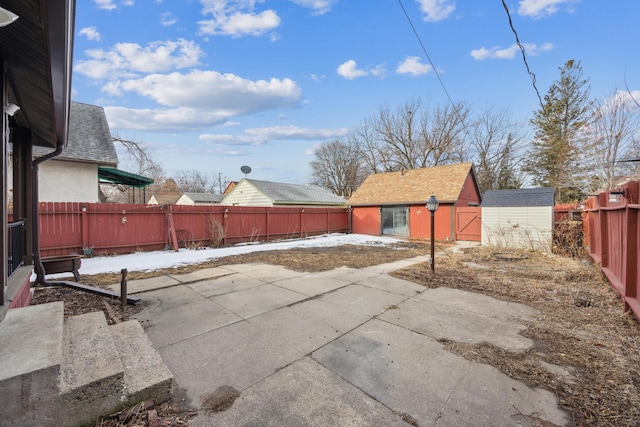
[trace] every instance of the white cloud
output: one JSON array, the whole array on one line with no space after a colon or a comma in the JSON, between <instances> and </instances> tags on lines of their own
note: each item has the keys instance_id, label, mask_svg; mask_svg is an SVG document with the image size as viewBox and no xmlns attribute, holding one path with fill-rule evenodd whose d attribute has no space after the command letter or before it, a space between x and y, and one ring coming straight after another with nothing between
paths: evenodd
<instances>
[{"instance_id":1,"label":"white cloud","mask_svg":"<svg viewBox=\"0 0 640 427\"><path fill-rule=\"evenodd\" d=\"M94 0L94 1L96 5L99 9L109 10L113 10L117 9L117 5L115 4L115 0ZM124 6L132 6L134 5L134 1L132 0L122 0L121 3Z\"/></svg>"},{"instance_id":2,"label":"white cloud","mask_svg":"<svg viewBox=\"0 0 640 427\"><path fill-rule=\"evenodd\" d=\"M419 5L420 5L420 9L424 15L423 20L427 22L436 22L447 18L455 9L455 3L451 0L416 0Z\"/></svg>"},{"instance_id":3,"label":"white cloud","mask_svg":"<svg viewBox=\"0 0 640 427\"><path fill-rule=\"evenodd\" d=\"M258 13L254 12L256 0L239 0L235 1L219 0L201 0L204 15L212 15L212 19L199 21L200 33L206 35L228 35L234 37L240 37L246 35L260 36L265 34L279 26L281 22L280 18L275 11L268 9Z\"/></svg>"},{"instance_id":4,"label":"white cloud","mask_svg":"<svg viewBox=\"0 0 640 427\"><path fill-rule=\"evenodd\" d=\"M165 12L160 15L160 21L161 25L166 26L170 26L176 24L178 20L177 19L171 12Z\"/></svg>"},{"instance_id":5,"label":"white cloud","mask_svg":"<svg viewBox=\"0 0 640 427\"><path fill-rule=\"evenodd\" d=\"M566 5L568 10L572 12L571 4L579 2L581 0L520 0L519 5L518 14L526 16L530 16L534 18L540 18L549 15L555 14L559 10L559 6Z\"/></svg>"},{"instance_id":6,"label":"white cloud","mask_svg":"<svg viewBox=\"0 0 640 427\"><path fill-rule=\"evenodd\" d=\"M180 39L176 41L161 41L150 43L146 48L134 43L119 43L109 50L96 49L85 51L85 55L91 59L78 61L74 66L74 71L95 79L115 79L123 77L133 77L140 73L158 72L194 66L199 64L199 60L203 53L199 46L191 41Z\"/></svg>"},{"instance_id":7,"label":"white cloud","mask_svg":"<svg viewBox=\"0 0 640 427\"><path fill-rule=\"evenodd\" d=\"M101 37L100 33L98 32L96 27L94 26L90 26L92 27L87 27L80 30L78 34L86 36L88 40L95 41L99 41Z\"/></svg>"},{"instance_id":8,"label":"white cloud","mask_svg":"<svg viewBox=\"0 0 640 427\"><path fill-rule=\"evenodd\" d=\"M271 127L246 129L243 135L219 134L202 134L199 139L221 145L258 145L263 144L269 141L284 140L324 140L332 138L338 138L347 135L350 130L345 128L337 129L324 129L306 128L294 126L275 126Z\"/></svg>"},{"instance_id":9,"label":"white cloud","mask_svg":"<svg viewBox=\"0 0 640 427\"><path fill-rule=\"evenodd\" d=\"M508 48L494 47L488 49L484 47L470 51L470 55L476 60L497 59L513 59L516 55L520 53L520 49L516 43ZM542 52L551 51L554 47L552 43L544 43L540 46L530 43L523 44L526 54L532 56L537 56Z\"/></svg>"},{"instance_id":10,"label":"white cloud","mask_svg":"<svg viewBox=\"0 0 640 427\"><path fill-rule=\"evenodd\" d=\"M115 127L140 130L188 130L203 129L224 124L234 117L258 113L264 111L296 107L301 97L301 90L294 81L287 79L277 79L252 81L230 74L223 74L213 71L193 70L185 75L177 72L169 74L152 74L142 78L109 83L104 90L117 94L132 92L155 101L166 108L156 109L130 109L122 107L108 107L109 124Z\"/></svg>"},{"instance_id":11,"label":"white cloud","mask_svg":"<svg viewBox=\"0 0 640 427\"><path fill-rule=\"evenodd\" d=\"M313 13L317 15L321 15L326 13L330 11L333 5L337 3L337 0L290 0L294 3L307 8L312 9Z\"/></svg>"},{"instance_id":12,"label":"white cloud","mask_svg":"<svg viewBox=\"0 0 640 427\"><path fill-rule=\"evenodd\" d=\"M426 74L432 71L431 65L420 63L420 57L416 56L410 56L400 63L396 69L396 72L400 74L409 74L413 76L417 76Z\"/></svg>"},{"instance_id":13,"label":"white cloud","mask_svg":"<svg viewBox=\"0 0 640 427\"><path fill-rule=\"evenodd\" d=\"M341 76L348 79L354 79L360 77L366 76L370 73L364 70L357 69L357 63L353 60L349 60L337 67L337 73Z\"/></svg>"}]
</instances>

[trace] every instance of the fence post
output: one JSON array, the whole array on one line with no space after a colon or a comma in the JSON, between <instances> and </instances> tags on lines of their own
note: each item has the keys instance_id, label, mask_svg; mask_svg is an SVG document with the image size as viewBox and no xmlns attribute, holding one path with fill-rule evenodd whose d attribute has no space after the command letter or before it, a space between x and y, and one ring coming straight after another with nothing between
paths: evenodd
<instances>
[{"instance_id":1,"label":"fence post","mask_svg":"<svg viewBox=\"0 0 640 427\"><path fill-rule=\"evenodd\" d=\"M300 214L300 238L303 238L304 222L304 208L302 208Z\"/></svg>"},{"instance_id":2,"label":"fence post","mask_svg":"<svg viewBox=\"0 0 640 427\"><path fill-rule=\"evenodd\" d=\"M601 267L604 268L609 266L609 247L608 234L609 236L607 218L609 212L604 209L607 205L607 201L609 196L608 192L606 193L601 193L598 195L599 201L599 205L600 245L600 253Z\"/></svg>"},{"instance_id":3,"label":"fence post","mask_svg":"<svg viewBox=\"0 0 640 427\"><path fill-rule=\"evenodd\" d=\"M632 298L637 298L638 279L637 275L638 243L638 209L633 207L629 207L629 204L638 204L638 189L640 182L629 182L626 188L627 196L626 218L627 226L624 260L624 273L625 297Z\"/></svg>"},{"instance_id":4,"label":"fence post","mask_svg":"<svg viewBox=\"0 0 640 427\"><path fill-rule=\"evenodd\" d=\"M89 224L87 206L82 204L81 209L81 223L82 236L81 238L82 242L82 246L83 253L90 247L89 240Z\"/></svg>"}]
</instances>

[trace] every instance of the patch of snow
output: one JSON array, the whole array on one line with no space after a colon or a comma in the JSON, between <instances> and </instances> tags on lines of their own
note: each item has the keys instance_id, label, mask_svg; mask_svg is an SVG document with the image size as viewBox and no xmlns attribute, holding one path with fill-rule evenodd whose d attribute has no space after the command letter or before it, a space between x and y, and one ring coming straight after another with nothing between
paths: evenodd
<instances>
[{"instance_id":1,"label":"patch of snow","mask_svg":"<svg viewBox=\"0 0 640 427\"><path fill-rule=\"evenodd\" d=\"M258 251L266 251L283 250L296 248L327 247L346 245L382 246L391 245L403 240L385 236L375 236L356 234L345 234L333 233L324 235L298 239L291 239L274 242L255 244L243 243L228 247L196 250L188 249L181 249L177 252L172 250L145 252L114 256L105 256L89 258L83 258L80 270L81 274L119 273L123 269L130 271L151 271L159 269L172 268L192 264L196 264L227 256L245 254ZM55 274L46 276L51 279L70 276L68 274ZM34 274L31 280L35 280Z\"/></svg>"}]
</instances>

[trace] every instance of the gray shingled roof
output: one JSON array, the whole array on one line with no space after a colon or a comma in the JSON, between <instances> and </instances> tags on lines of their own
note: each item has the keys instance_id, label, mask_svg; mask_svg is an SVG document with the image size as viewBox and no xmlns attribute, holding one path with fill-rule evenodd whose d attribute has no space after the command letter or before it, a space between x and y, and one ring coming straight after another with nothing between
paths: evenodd
<instances>
[{"instance_id":1,"label":"gray shingled roof","mask_svg":"<svg viewBox=\"0 0 640 427\"><path fill-rule=\"evenodd\" d=\"M303 185L280 183L266 181L262 181L244 178L245 180L253 185L260 191L268 197L276 204L319 204L326 205L330 204L339 205L345 205L347 200L328 191L315 185Z\"/></svg>"},{"instance_id":2,"label":"gray shingled roof","mask_svg":"<svg viewBox=\"0 0 640 427\"><path fill-rule=\"evenodd\" d=\"M554 206L554 188L532 188L530 189L487 190L483 196L482 207L515 207L548 206Z\"/></svg>"},{"instance_id":3,"label":"gray shingled roof","mask_svg":"<svg viewBox=\"0 0 640 427\"><path fill-rule=\"evenodd\" d=\"M68 145L58 158L68 160L100 164L98 165L117 167L118 159L104 110L102 107L76 102L71 102L70 107ZM39 157L53 151L34 146L34 156Z\"/></svg>"},{"instance_id":4,"label":"gray shingled roof","mask_svg":"<svg viewBox=\"0 0 640 427\"><path fill-rule=\"evenodd\" d=\"M224 196L225 195L208 193L203 193L185 192L184 195L188 196L192 200L197 203L220 203Z\"/></svg>"}]
</instances>

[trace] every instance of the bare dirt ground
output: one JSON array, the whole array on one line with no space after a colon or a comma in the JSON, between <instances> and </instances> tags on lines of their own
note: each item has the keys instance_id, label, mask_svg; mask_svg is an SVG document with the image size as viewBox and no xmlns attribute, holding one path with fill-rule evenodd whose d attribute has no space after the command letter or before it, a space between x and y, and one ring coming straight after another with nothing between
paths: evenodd
<instances>
[{"instance_id":1,"label":"bare dirt ground","mask_svg":"<svg viewBox=\"0 0 640 427\"><path fill-rule=\"evenodd\" d=\"M473 345L444 340L443 344L450 350L470 360L490 364L511 377L533 387L542 387L555 393L561 406L569 412L574 426L636 426L640 417L640 325L633 315L623 311L623 305L596 267L580 260L526 251L508 251L474 248L459 254L448 253L436 259L436 272L432 275L429 264L420 264L394 272L394 276L430 287L448 287L486 294L498 299L523 303L536 308L541 312L537 319L528 323L523 335L533 340L535 345L532 349L519 353L511 353L485 343ZM264 252L222 258L203 264L150 273L129 273L129 280L176 272L186 272L219 265L253 262L262 262L279 265L299 271L322 271L344 266L359 268L430 253L428 243L412 241L393 247L347 246ZM142 307L121 307L118 302L69 290L48 289L35 292L34 304L64 299L66 315L103 310L112 323L128 318ZM120 413L97 424L103 427L122 426L186 426L191 414L178 412L172 402L161 405L138 408ZM106 285L120 282L120 275L82 276L82 282L95 285ZM445 245L438 245L438 254L444 254Z\"/></svg>"}]
</instances>

